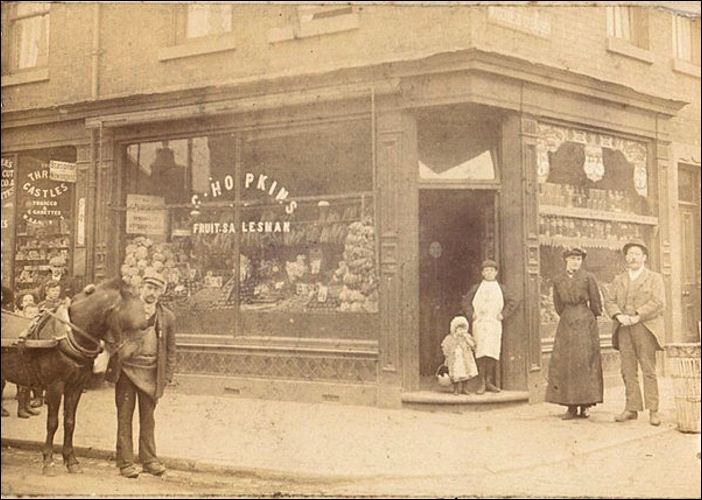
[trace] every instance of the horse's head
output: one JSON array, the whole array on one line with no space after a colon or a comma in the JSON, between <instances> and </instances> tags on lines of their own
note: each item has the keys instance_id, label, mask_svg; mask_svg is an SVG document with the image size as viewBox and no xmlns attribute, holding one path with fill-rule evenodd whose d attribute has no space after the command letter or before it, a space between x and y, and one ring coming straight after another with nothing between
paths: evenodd
<instances>
[{"instance_id":1,"label":"horse's head","mask_svg":"<svg viewBox=\"0 0 702 500\"><path fill-rule=\"evenodd\" d=\"M117 344L121 342L124 332L136 331L146 328L147 322L144 306L139 297L133 294L119 277L96 285L88 285L81 292L74 296L71 302L69 313L72 322L96 338L102 339L108 344Z\"/></svg>"}]
</instances>

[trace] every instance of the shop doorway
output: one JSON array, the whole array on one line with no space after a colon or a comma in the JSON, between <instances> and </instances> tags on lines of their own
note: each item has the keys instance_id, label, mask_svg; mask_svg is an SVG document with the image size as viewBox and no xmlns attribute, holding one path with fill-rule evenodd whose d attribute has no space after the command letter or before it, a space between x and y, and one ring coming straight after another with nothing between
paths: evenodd
<instances>
[{"instance_id":1,"label":"shop doorway","mask_svg":"<svg viewBox=\"0 0 702 500\"><path fill-rule=\"evenodd\" d=\"M499 259L496 241L496 192L491 190L439 189L421 189L419 193L419 209L420 333L419 345L420 375L424 380L433 375L443 360L440 344L444 336L448 333L450 320L456 315L461 313L461 299L471 285L481 280L480 265L484 258Z\"/></svg>"},{"instance_id":2,"label":"shop doorway","mask_svg":"<svg viewBox=\"0 0 702 500\"><path fill-rule=\"evenodd\" d=\"M700 342L700 222L699 218L700 210L700 184L699 167L690 166L680 164L678 172L678 184L682 271L682 285L681 296L684 342Z\"/></svg>"}]
</instances>

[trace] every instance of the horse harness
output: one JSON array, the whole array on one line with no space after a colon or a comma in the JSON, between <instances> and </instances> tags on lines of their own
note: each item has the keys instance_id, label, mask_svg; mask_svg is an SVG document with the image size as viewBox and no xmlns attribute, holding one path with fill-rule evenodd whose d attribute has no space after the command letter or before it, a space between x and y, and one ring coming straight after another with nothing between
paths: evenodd
<instances>
[{"instance_id":1,"label":"horse harness","mask_svg":"<svg viewBox=\"0 0 702 500\"><path fill-rule=\"evenodd\" d=\"M37 335L48 319L50 317L58 321L66 326L66 334L55 338L58 342L58 349L65 354L74 360L82 364L92 361L103 351L101 340L86 331L72 322L56 314L55 310L47 310L37 320L30 325L28 336L33 335ZM93 343L96 347L93 349L89 349L82 346L76 340L75 333ZM125 344L127 340L123 340L113 352L118 352ZM108 312L113 310L116 306L111 306L108 310Z\"/></svg>"}]
</instances>

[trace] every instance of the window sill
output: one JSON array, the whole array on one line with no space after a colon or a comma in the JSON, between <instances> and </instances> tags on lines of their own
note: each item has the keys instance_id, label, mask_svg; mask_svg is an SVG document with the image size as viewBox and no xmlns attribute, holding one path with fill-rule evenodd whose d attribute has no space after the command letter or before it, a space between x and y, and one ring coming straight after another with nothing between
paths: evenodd
<instances>
[{"instance_id":1,"label":"window sill","mask_svg":"<svg viewBox=\"0 0 702 500\"><path fill-rule=\"evenodd\" d=\"M174 46L161 48L158 53L158 57L159 61L166 61L202 55L234 50L236 49L236 40L231 36L219 38L195 41L185 41L180 44Z\"/></svg>"},{"instance_id":2,"label":"window sill","mask_svg":"<svg viewBox=\"0 0 702 500\"><path fill-rule=\"evenodd\" d=\"M672 67L673 71L687 75L699 79L701 78L701 70L700 66L685 60L674 58L672 62Z\"/></svg>"},{"instance_id":3,"label":"window sill","mask_svg":"<svg viewBox=\"0 0 702 500\"><path fill-rule=\"evenodd\" d=\"M648 50L640 48L624 40L617 38L609 37L607 40L607 51L611 52L631 58L649 64L653 63L653 54Z\"/></svg>"},{"instance_id":4,"label":"window sill","mask_svg":"<svg viewBox=\"0 0 702 500\"><path fill-rule=\"evenodd\" d=\"M275 28L268 31L268 42L272 44L296 39L312 37L353 30L359 28L359 14L354 12L346 15L325 19L317 19L300 24L299 32L295 34L293 26L289 25L279 28Z\"/></svg>"},{"instance_id":5,"label":"window sill","mask_svg":"<svg viewBox=\"0 0 702 500\"><path fill-rule=\"evenodd\" d=\"M24 70L20 72L3 75L1 82L1 87L6 87L39 82L49 80L49 72L48 68L41 68L39 69Z\"/></svg>"}]
</instances>

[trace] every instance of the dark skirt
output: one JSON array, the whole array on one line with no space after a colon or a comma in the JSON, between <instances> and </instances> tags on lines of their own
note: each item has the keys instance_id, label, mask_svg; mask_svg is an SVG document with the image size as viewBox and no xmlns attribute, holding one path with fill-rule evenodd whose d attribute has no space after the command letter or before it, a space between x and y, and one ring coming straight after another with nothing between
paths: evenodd
<instances>
[{"instance_id":1,"label":"dark skirt","mask_svg":"<svg viewBox=\"0 0 702 500\"><path fill-rule=\"evenodd\" d=\"M561 315L555 336L554 347L548 369L548 382L545 401L563 405L591 405L603 402L603 377L598 328L596 317L584 303L576 305L566 305Z\"/></svg>"}]
</instances>

